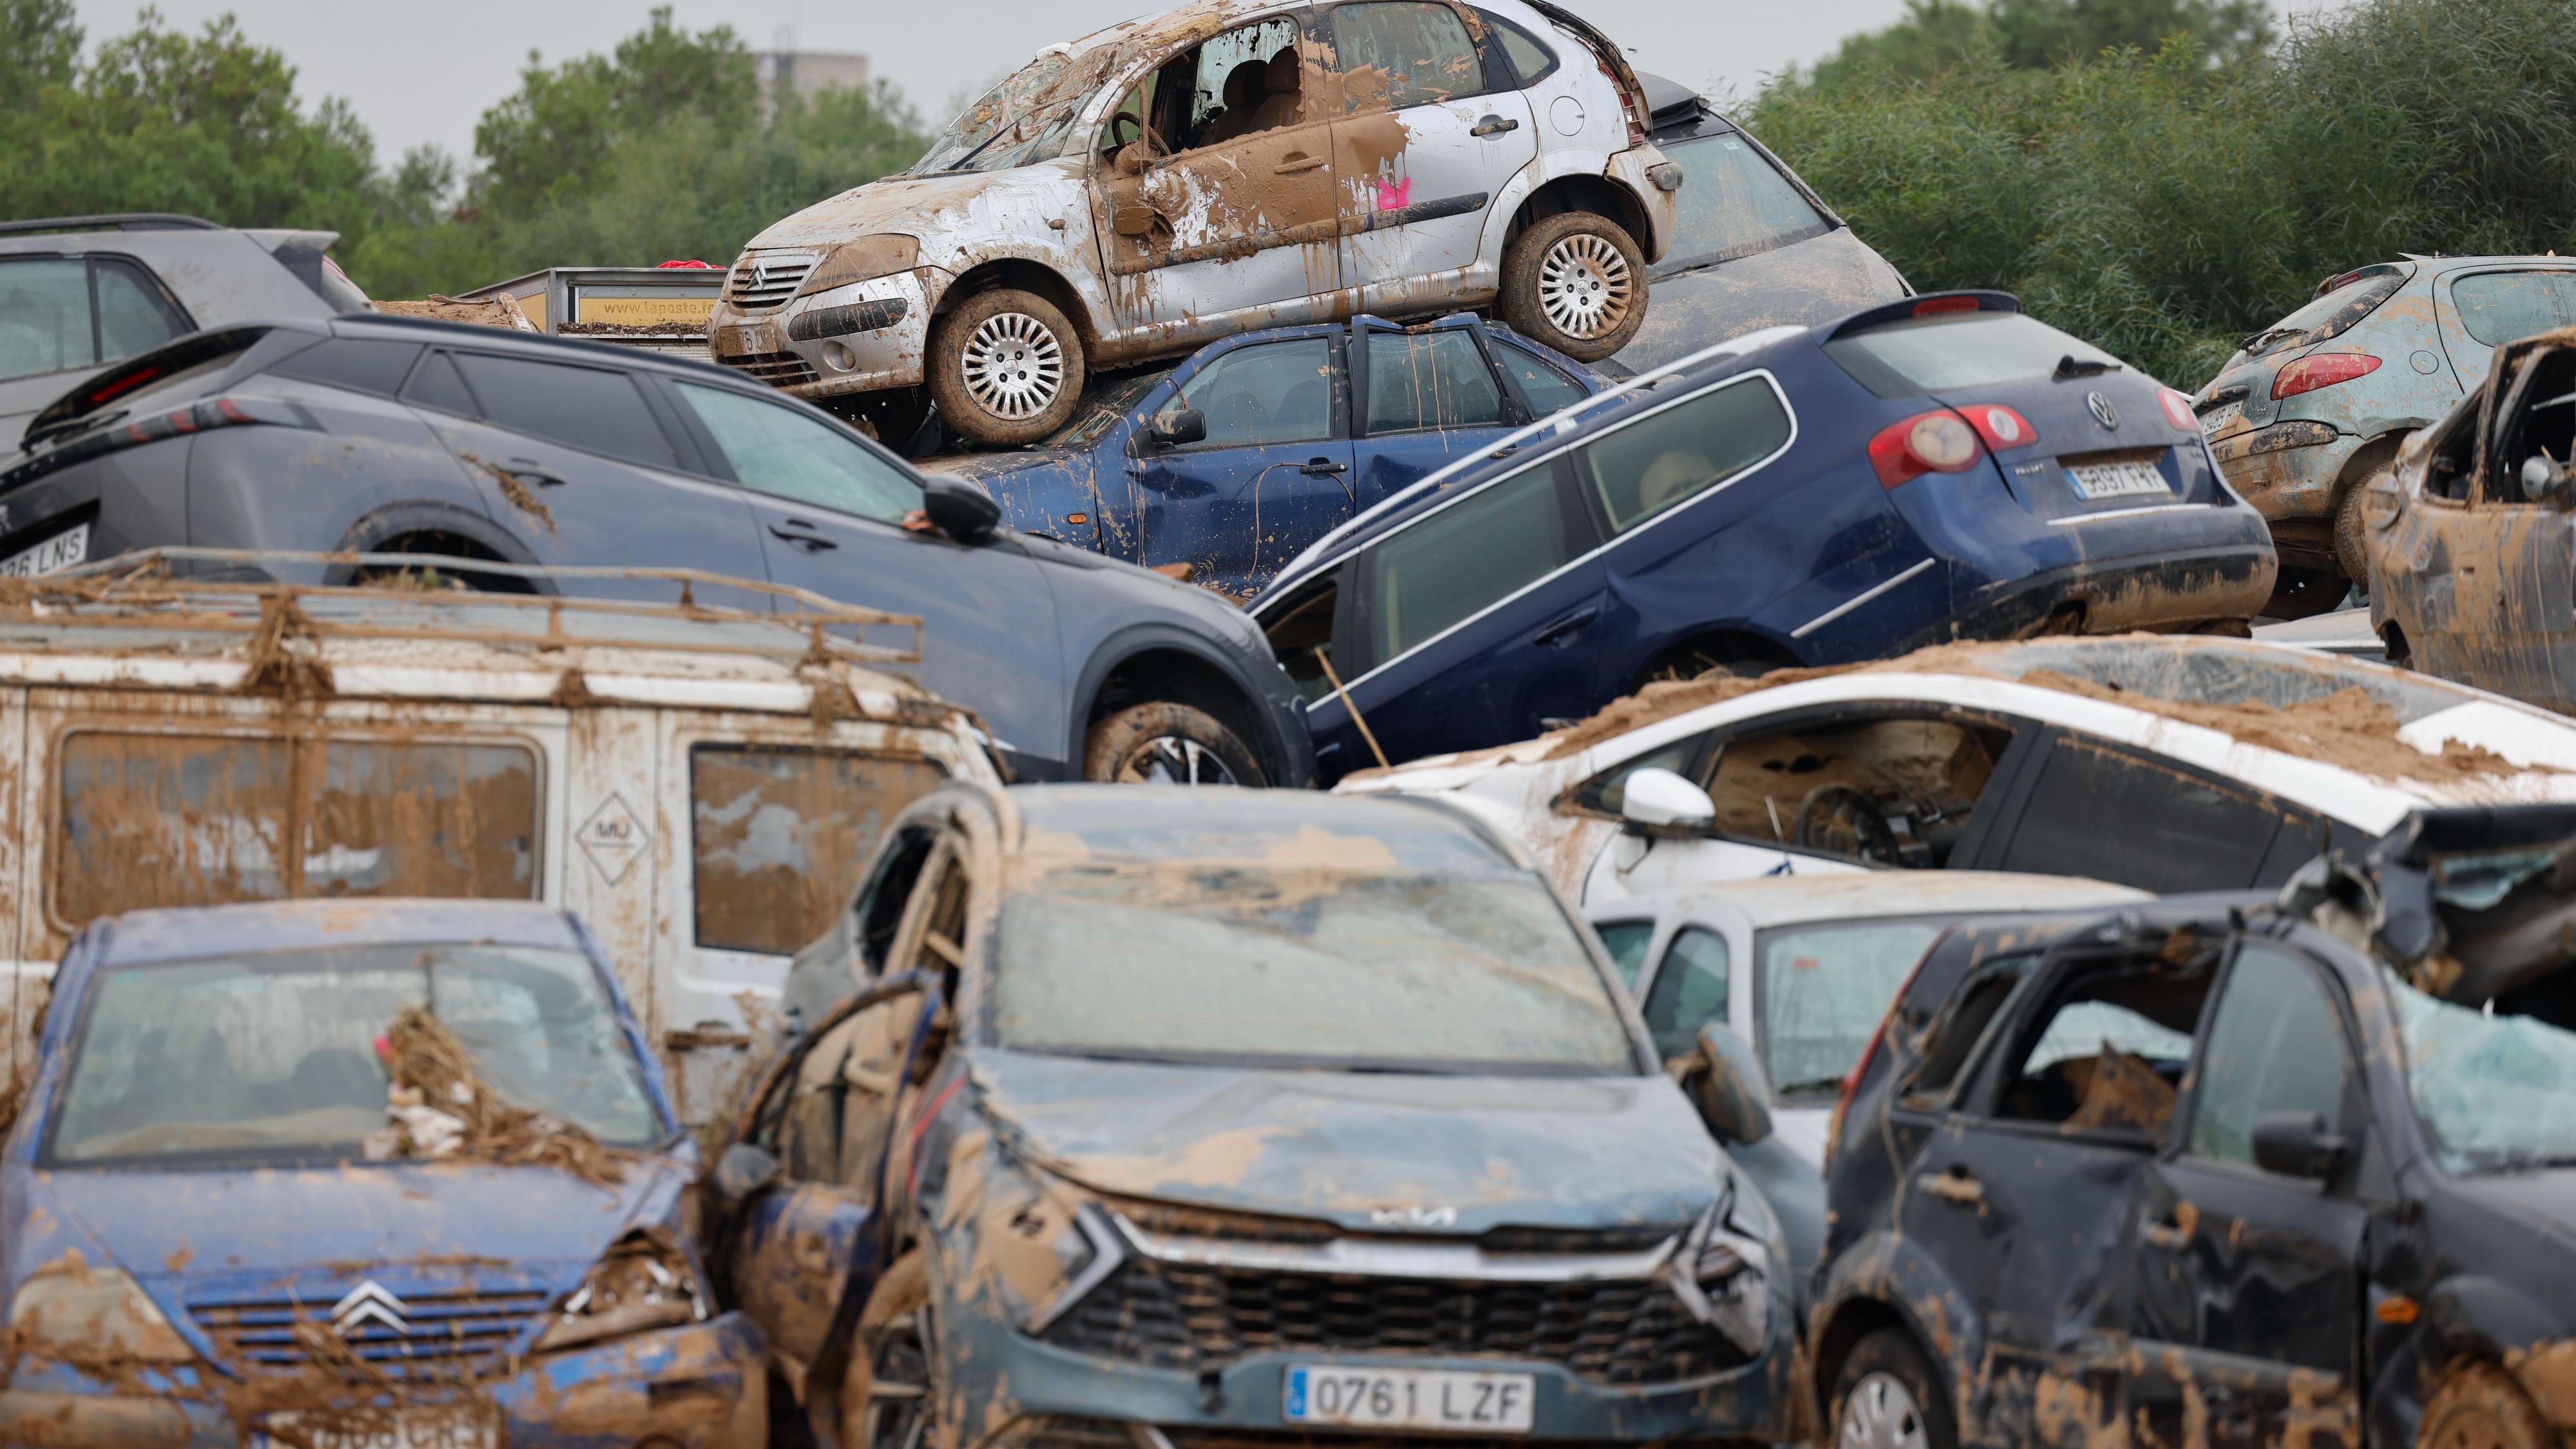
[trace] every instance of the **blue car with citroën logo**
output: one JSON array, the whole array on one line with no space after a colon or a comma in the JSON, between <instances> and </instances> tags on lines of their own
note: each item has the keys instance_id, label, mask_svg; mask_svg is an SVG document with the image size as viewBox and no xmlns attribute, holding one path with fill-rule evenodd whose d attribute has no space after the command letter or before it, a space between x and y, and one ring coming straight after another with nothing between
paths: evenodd
<instances>
[{"instance_id":1,"label":"blue car with citro\u00ebn logo","mask_svg":"<svg viewBox=\"0 0 2576 1449\"><path fill-rule=\"evenodd\" d=\"M747 1319L716 1311L680 1219L696 1156L598 944L573 916L534 905L371 899L135 912L95 923L75 937L60 966L31 1093L0 1145L0 1293L10 1354L0 1379L0 1443L57 1446L433 1446L437 1449L635 1444L701 1449L759 1442L766 1428L765 1340ZM533 1133L580 1142L591 1170L534 1164L500 1150L378 1157L391 1122L429 1143L467 1107L404 1099L387 1039L412 1011L436 1020L490 1093Z\"/></svg>"}]
</instances>

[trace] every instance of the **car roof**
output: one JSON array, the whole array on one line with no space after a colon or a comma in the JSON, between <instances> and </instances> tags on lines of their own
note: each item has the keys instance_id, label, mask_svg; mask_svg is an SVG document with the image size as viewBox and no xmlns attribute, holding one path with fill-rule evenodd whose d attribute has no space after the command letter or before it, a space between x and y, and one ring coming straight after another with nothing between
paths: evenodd
<instances>
[{"instance_id":1,"label":"car roof","mask_svg":"<svg viewBox=\"0 0 2576 1449\"><path fill-rule=\"evenodd\" d=\"M2083 877L1957 870L1869 871L1760 878L1650 894L1587 906L1585 915L1595 923L1653 914L1658 920L1687 919L1709 909L1737 915L1755 929L1812 921L2006 911L2055 911L2152 899L2146 891Z\"/></svg>"},{"instance_id":2,"label":"car roof","mask_svg":"<svg viewBox=\"0 0 2576 1449\"><path fill-rule=\"evenodd\" d=\"M122 967L201 959L216 955L339 946L420 943L482 943L578 950L581 942L565 912L536 902L389 898L285 901L132 911L110 919L98 964L102 967Z\"/></svg>"},{"instance_id":3,"label":"car roof","mask_svg":"<svg viewBox=\"0 0 2576 1449\"><path fill-rule=\"evenodd\" d=\"M1020 818L1022 854L1058 858L1096 858L1413 872L1486 874L1523 868L1510 850L1462 812L1420 800L1334 796L1306 791L1213 787L1158 789L1128 785L1046 784L1013 786L1007 793Z\"/></svg>"},{"instance_id":4,"label":"car roof","mask_svg":"<svg viewBox=\"0 0 2576 1449\"><path fill-rule=\"evenodd\" d=\"M739 372L711 362L587 339L562 337L470 323L369 312L349 312L330 319L330 329L339 336L427 342L440 340L488 351L515 352L558 360L574 360L668 374L698 381L719 381L735 389L786 399L790 396L748 381Z\"/></svg>"}]
</instances>

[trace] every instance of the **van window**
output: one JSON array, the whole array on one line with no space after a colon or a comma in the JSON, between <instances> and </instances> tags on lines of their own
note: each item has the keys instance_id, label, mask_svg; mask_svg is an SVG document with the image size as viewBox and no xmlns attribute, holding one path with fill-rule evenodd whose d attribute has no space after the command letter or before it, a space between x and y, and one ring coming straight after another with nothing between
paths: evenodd
<instances>
[{"instance_id":1,"label":"van window","mask_svg":"<svg viewBox=\"0 0 2576 1449\"><path fill-rule=\"evenodd\" d=\"M131 910L307 896L402 896L526 899L537 897L541 800L536 753L518 744L344 740L293 745L274 738L85 732L67 737L61 748L52 900L58 923L75 927L97 916Z\"/></svg>"},{"instance_id":2,"label":"van window","mask_svg":"<svg viewBox=\"0 0 2576 1449\"><path fill-rule=\"evenodd\" d=\"M1393 659L1566 565L1579 551L1560 508L1553 465L1543 460L1423 517L1379 544L1371 553L1371 602L1380 662Z\"/></svg>"},{"instance_id":3,"label":"van window","mask_svg":"<svg viewBox=\"0 0 2576 1449\"><path fill-rule=\"evenodd\" d=\"M790 955L821 935L835 911L848 904L865 858L891 817L945 778L931 761L806 748L699 745L690 753L695 941L703 948Z\"/></svg>"},{"instance_id":4,"label":"van window","mask_svg":"<svg viewBox=\"0 0 2576 1449\"><path fill-rule=\"evenodd\" d=\"M1760 377L1725 385L1606 434L1582 451L1592 487L1614 534L1627 532L1661 513L1713 489L1773 456L1790 438L1791 420L1779 395Z\"/></svg>"}]
</instances>

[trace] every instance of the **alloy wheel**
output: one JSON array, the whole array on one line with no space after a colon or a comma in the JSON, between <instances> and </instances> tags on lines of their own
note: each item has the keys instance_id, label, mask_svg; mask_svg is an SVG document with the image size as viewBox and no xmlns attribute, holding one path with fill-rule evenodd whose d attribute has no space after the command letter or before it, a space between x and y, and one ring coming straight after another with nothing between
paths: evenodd
<instances>
[{"instance_id":1,"label":"alloy wheel","mask_svg":"<svg viewBox=\"0 0 2576 1449\"><path fill-rule=\"evenodd\" d=\"M1159 735L1141 741L1122 763L1116 778L1125 783L1196 785L1234 785L1240 783L1221 757L1199 741L1181 735Z\"/></svg>"},{"instance_id":2,"label":"alloy wheel","mask_svg":"<svg viewBox=\"0 0 2576 1449\"><path fill-rule=\"evenodd\" d=\"M1582 232L1560 240L1541 258L1537 296L1548 323L1572 338L1586 339L1607 335L1623 324L1634 298L1634 280L1627 259L1607 238Z\"/></svg>"},{"instance_id":3,"label":"alloy wheel","mask_svg":"<svg viewBox=\"0 0 2576 1449\"><path fill-rule=\"evenodd\" d=\"M961 356L962 382L977 403L995 416L1013 422L1041 414L1056 402L1065 381L1065 356L1053 331L1038 318L1022 312L1001 312L983 320L966 341Z\"/></svg>"},{"instance_id":4,"label":"alloy wheel","mask_svg":"<svg viewBox=\"0 0 2576 1449\"><path fill-rule=\"evenodd\" d=\"M1929 1449L1923 1413L1908 1385L1894 1374L1882 1371L1868 1374L1855 1384L1844 1399L1837 1435L1837 1449Z\"/></svg>"}]
</instances>

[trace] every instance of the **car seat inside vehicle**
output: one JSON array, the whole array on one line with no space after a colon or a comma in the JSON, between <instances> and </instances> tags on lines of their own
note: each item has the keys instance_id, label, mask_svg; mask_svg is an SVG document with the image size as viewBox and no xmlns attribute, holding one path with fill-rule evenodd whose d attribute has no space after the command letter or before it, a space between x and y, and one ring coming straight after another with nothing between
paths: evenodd
<instances>
[{"instance_id":1,"label":"car seat inside vehicle","mask_svg":"<svg viewBox=\"0 0 2576 1449\"><path fill-rule=\"evenodd\" d=\"M1151 85L1154 115L1147 117L1157 138L1168 140L1170 151L1186 151L1222 144L1296 121L1300 114L1301 68L1297 59L1297 23L1285 17L1261 21L1217 36L1165 63Z\"/></svg>"},{"instance_id":2,"label":"car seat inside vehicle","mask_svg":"<svg viewBox=\"0 0 2576 1449\"><path fill-rule=\"evenodd\" d=\"M2056 1004L2023 1033L2018 1058L2002 1079L1994 1113L2000 1119L2055 1124L2063 1131L2104 1132L2160 1139L2170 1125L2197 1024L2221 954L2216 944L2179 932L2154 949L2080 967L2058 982Z\"/></svg>"},{"instance_id":3,"label":"car seat inside vehicle","mask_svg":"<svg viewBox=\"0 0 2576 1449\"><path fill-rule=\"evenodd\" d=\"M2571 468L2576 468L2576 350L2555 347L2536 350L2526 361L2509 394L2508 406L2514 410L2500 431L2487 498L2491 503L2567 502L2571 494Z\"/></svg>"},{"instance_id":4,"label":"car seat inside vehicle","mask_svg":"<svg viewBox=\"0 0 2576 1449\"><path fill-rule=\"evenodd\" d=\"M1723 743L1704 783L1717 807L1715 829L1721 834L1817 849L1900 866L1931 869L1946 866L2012 737L2010 729L1980 721L1935 717L1896 717L1809 725L1734 738Z\"/></svg>"}]
</instances>

